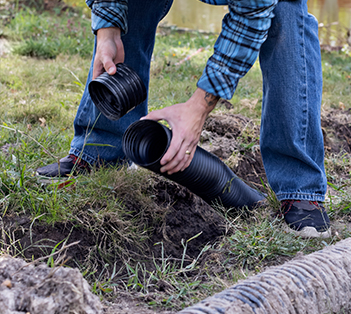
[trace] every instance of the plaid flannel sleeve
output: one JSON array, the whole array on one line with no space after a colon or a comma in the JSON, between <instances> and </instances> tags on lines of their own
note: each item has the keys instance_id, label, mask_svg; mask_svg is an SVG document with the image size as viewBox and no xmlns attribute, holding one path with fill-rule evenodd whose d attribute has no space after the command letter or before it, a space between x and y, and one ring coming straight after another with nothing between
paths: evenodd
<instances>
[{"instance_id":1,"label":"plaid flannel sleeve","mask_svg":"<svg viewBox=\"0 0 351 314\"><path fill-rule=\"evenodd\" d=\"M91 8L92 12L91 23L92 27L92 31L96 34L97 30L101 28L113 27L117 27L121 29L121 33L124 34L128 32L127 23L128 0L86 0L86 4Z\"/></svg>"},{"instance_id":2,"label":"plaid flannel sleeve","mask_svg":"<svg viewBox=\"0 0 351 314\"><path fill-rule=\"evenodd\" d=\"M274 14L272 12L279 0L241 0L243 1L228 0L229 12L224 18L222 22L222 30L214 46L214 52L207 62L205 69L197 84L198 87L214 95L227 99L231 99L235 91L240 78L244 76L256 61L260 47L265 40ZM212 4L216 4L222 0L207 0L206 2Z\"/></svg>"}]
</instances>

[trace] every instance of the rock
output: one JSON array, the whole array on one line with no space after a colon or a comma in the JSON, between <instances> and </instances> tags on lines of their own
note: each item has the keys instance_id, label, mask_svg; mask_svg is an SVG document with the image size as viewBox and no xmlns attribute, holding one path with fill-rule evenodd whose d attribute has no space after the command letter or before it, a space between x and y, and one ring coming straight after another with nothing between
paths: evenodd
<instances>
[{"instance_id":1,"label":"rock","mask_svg":"<svg viewBox=\"0 0 351 314\"><path fill-rule=\"evenodd\" d=\"M0 308L2 314L22 314L26 313L37 314L71 313L82 314L98 314L102 313L102 306L98 297L93 294L90 290L90 286L77 269L73 269L61 267L50 268L44 264L35 267L32 263L27 263L21 259L4 256L0 258L0 291Z\"/></svg>"}]
</instances>

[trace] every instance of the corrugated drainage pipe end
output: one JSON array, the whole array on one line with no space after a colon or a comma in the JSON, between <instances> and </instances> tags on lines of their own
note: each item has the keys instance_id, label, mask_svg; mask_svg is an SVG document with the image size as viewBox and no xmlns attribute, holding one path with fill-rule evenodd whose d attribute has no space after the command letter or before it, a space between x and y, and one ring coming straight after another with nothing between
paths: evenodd
<instances>
[{"instance_id":1,"label":"corrugated drainage pipe end","mask_svg":"<svg viewBox=\"0 0 351 314\"><path fill-rule=\"evenodd\" d=\"M88 87L91 98L96 107L100 110L100 112L110 120L117 120L119 119L135 107L143 102L147 96L147 91L145 85L136 72L124 63L119 63L116 65L117 71L114 75L109 75L106 71L94 80L90 82Z\"/></svg>"},{"instance_id":2,"label":"corrugated drainage pipe end","mask_svg":"<svg viewBox=\"0 0 351 314\"><path fill-rule=\"evenodd\" d=\"M141 120L133 123L125 132L122 141L122 145L125 155L134 163L172 180L184 186L210 204L214 202L218 203L227 208L245 208L252 209L258 202L262 201L265 197L262 193L250 187L242 180L233 173L231 169L224 164L219 158L198 146L191 163L184 171L175 173L171 175L160 172L160 161L169 147L172 136L172 131L165 126L155 121L149 120Z\"/></svg>"}]
</instances>

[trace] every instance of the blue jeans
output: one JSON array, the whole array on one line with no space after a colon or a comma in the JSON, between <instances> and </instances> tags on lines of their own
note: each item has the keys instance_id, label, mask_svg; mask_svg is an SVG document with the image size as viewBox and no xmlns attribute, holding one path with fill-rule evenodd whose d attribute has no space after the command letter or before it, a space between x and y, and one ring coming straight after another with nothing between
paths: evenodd
<instances>
[{"instance_id":1,"label":"blue jeans","mask_svg":"<svg viewBox=\"0 0 351 314\"><path fill-rule=\"evenodd\" d=\"M260 52L260 61L263 77L263 101L261 131L261 150L268 181L279 200L289 199L323 201L326 190L326 177L324 171L324 161L323 140L320 123L320 110L322 90L321 58L318 37L318 25L314 17L308 15L306 0L297 0L286 2L280 2L275 10L275 16L267 40L263 45ZM147 100L119 120L111 121L104 117L93 104L86 87L74 123L75 134L71 144L70 154L76 155L93 164L99 161L115 163L125 159L121 141L123 133L130 124L147 114ZM135 0L129 2L129 32L123 39L126 57L124 61L136 71L148 87L150 65L157 25L170 8L173 0ZM87 85L91 81L92 69L91 65Z\"/></svg>"},{"instance_id":2,"label":"blue jeans","mask_svg":"<svg viewBox=\"0 0 351 314\"><path fill-rule=\"evenodd\" d=\"M260 61L263 77L263 100L260 142L261 152L268 181L279 200L291 199L302 200L323 201L326 192L327 184L324 166L324 147L320 115L322 91L322 73L320 47L318 37L318 22L312 15L308 14L306 0L297 0L299 1L280 2L275 10L275 15L266 41L262 46L260 52Z\"/></svg>"},{"instance_id":3,"label":"blue jeans","mask_svg":"<svg viewBox=\"0 0 351 314\"><path fill-rule=\"evenodd\" d=\"M129 125L147 114L147 99L141 104L117 121L112 121L103 116L95 106L90 97L88 89L88 84L92 78L93 62L95 54L96 42L95 43L93 57L85 88L74 122L74 137L71 143L71 148L69 153L80 157L91 164L99 162L108 163L115 163L122 162L125 157L122 148L122 136ZM125 63L135 70L143 81L146 87L149 85L149 75L151 59L155 41L156 30L159 22L168 12L172 4L173 0L135 0L129 1L128 8L128 34L122 37L125 53Z\"/></svg>"}]
</instances>

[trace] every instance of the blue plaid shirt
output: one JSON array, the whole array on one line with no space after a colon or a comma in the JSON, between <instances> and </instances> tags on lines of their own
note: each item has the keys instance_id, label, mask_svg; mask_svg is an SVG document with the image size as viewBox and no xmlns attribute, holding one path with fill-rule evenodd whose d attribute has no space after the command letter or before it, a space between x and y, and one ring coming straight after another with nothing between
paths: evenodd
<instances>
[{"instance_id":1,"label":"blue plaid shirt","mask_svg":"<svg viewBox=\"0 0 351 314\"><path fill-rule=\"evenodd\" d=\"M271 24L271 20L274 16L272 12L279 0L200 0L203 2L214 5L228 5L229 13L223 18L222 25L222 30L214 46L214 53L208 60L202 75L197 84L198 87L216 96L227 99L232 98L240 78L243 77L256 61L260 47L265 40ZM127 32L127 16L128 0L86 0L87 5L92 9L92 28L94 32L101 28L116 26L120 28L123 34Z\"/></svg>"}]
</instances>

